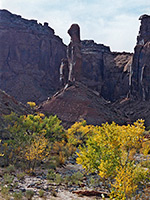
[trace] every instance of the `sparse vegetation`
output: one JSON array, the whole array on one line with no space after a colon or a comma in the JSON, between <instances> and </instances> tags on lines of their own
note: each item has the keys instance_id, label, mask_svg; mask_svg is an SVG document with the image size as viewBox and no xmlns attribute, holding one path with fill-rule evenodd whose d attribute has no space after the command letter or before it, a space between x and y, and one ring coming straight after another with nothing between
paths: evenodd
<instances>
[{"instance_id":1,"label":"sparse vegetation","mask_svg":"<svg viewBox=\"0 0 150 200\"><path fill-rule=\"evenodd\" d=\"M45 191L43 190L39 190L39 195L40 197L44 197L44 195Z\"/></svg>"},{"instance_id":2,"label":"sparse vegetation","mask_svg":"<svg viewBox=\"0 0 150 200\"><path fill-rule=\"evenodd\" d=\"M22 196L23 197L21 190L20 192L14 192L14 195L13 193L14 200L22 200Z\"/></svg>"},{"instance_id":3,"label":"sparse vegetation","mask_svg":"<svg viewBox=\"0 0 150 200\"><path fill-rule=\"evenodd\" d=\"M48 171L47 178L49 180L54 180L56 178L56 174L54 170L53 169L49 169Z\"/></svg>"},{"instance_id":4,"label":"sparse vegetation","mask_svg":"<svg viewBox=\"0 0 150 200\"><path fill-rule=\"evenodd\" d=\"M9 197L9 187L5 186L2 186L1 189L1 193L3 198L8 199Z\"/></svg>"},{"instance_id":5,"label":"sparse vegetation","mask_svg":"<svg viewBox=\"0 0 150 200\"><path fill-rule=\"evenodd\" d=\"M63 181L63 179L61 175L60 174L56 174L55 181L57 185L58 183L58 185L62 183Z\"/></svg>"},{"instance_id":6,"label":"sparse vegetation","mask_svg":"<svg viewBox=\"0 0 150 200\"><path fill-rule=\"evenodd\" d=\"M26 190L26 197L28 200L32 200L32 198L34 195L34 191L32 190Z\"/></svg>"},{"instance_id":7,"label":"sparse vegetation","mask_svg":"<svg viewBox=\"0 0 150 200\"><path fill-rule=\"evenodd\" d=\"M17 173L17 175L16 175L18 179L19 180L23 180L25 175L25 172L19 172L21 173Z\"/></svg>"},{"instance_id":8,"label":"sparse vegetation","mask_svg":"<svg viewBox=\"0 0 150 200\"><path fill-rule=\"evenodd\" d=\"M8 165L10 166L6 167L6 172L11 174L11 173L15 172L15 166L13 165Z\"/></svg>"},{"instance_id":9,"label":"sparse vegetation","mask_svg":"<svg viewBox=\"0 0 150 200\"><path fill-rule=\"evenodd\" d=\"M7 173L3 175L4 183L5 184L11 184L13 182L14 178L14 176Z\"/></svg>"}]
</instances>

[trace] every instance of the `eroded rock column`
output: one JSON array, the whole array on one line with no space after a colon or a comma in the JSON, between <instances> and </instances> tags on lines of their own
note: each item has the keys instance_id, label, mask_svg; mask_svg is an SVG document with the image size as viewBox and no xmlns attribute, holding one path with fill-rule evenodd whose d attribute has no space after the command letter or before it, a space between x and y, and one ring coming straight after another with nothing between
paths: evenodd
<instances>
[{"instance_id":1,"label":"eroded rock column","mask_svg":"<svg viewBox=\"0 0 150 200\"><path fill-rule=\"evenodd\" d=\"M149 100L150 98L150 16L148 15L143 15L138 19L141 20L141 24L139 34L137 38L137 43L134 50L134 54L132 66L133 75L132 78L132 94L138 98L142 99L143 100Z\"/></svg>"},{"instance_id":2,"label":"eroded rock column","mask_svg":"<svg viewBox=\"0 0 150 200\"><path fill-rule=\"evenodd\" d=\"M69 78L68 78L70 82L79 81L80 81L82 66L82 62L81 47L80 32L80 28L78 24L72 24L69 30L68 31L69 36L70 34L71 40L67 48L67 55L69 67Z\"/></svg>"}]
</instances>

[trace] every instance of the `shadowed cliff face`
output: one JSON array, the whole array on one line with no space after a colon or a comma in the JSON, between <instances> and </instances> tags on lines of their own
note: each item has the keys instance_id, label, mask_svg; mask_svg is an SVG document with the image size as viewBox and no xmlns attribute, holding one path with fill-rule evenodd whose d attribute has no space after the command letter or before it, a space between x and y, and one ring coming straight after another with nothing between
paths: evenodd
<instances>
[{"instance_id":1,"label":"shadowed cliff face","mask_svg":"<svg viewBox=\"0 0 150 200\"><path fill-rule=\"evenodd\" d=\"M25 103L25 102L30 101L40 102L55 93L58 88L59 80L59 69L61 57L62 58L66 56L66 46L62 42L62 41L59 37L54 35L54 31L49 27L47 23L44 23L44 25L38 24L36 20L28 20L21 18L21 16L11 14L11 13L5 10L0 10L0 88L16 98L18 100Z\"/></svg>"},{"instance_id":2,"label":"shadowed cliff face","mask_svg":"<svg viewBox=\"0 0 150 200\"><path fill-rule=\"evenodd\" d=\"M82 71L82 82L92 89L98 91L105 99L110 101L114 101L123 97L126 97L129 91L129 85L130 69L132 61L132 55L134 54L124 52L120 53L115 52L111 52L109 47L105 46L101 44L97 44L92 40L84 40L86 41L82 41L82 57L83 62Z\"/></svg>"},{"instance_id":3,"label":"shadowed cliff face","mask_svg":"<svg viewBox=\"0 0 150 200\"><path fill-rule=\"evenodd\" d=\"M141 24L139 34L137 38L137 43L135 47L133 61L132 68L133 72L132 81L132 94L137 98L141 100L150 100L150 16L146 15L142 15L139 19L141 20Z\"/></svg>"}]
</instances>

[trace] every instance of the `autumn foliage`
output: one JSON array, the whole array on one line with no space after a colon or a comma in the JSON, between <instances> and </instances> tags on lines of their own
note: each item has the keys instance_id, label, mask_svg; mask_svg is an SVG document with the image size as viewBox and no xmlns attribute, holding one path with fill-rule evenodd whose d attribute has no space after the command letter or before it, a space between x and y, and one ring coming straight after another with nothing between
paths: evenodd
<instances>
[{"instance_id":1,"label":"autumn foliage","mask_svg":"<svg viewBox=\"0 0 150 200\"><path fill-rule=\"evenodd\" d=\"M40 166L41 163L48 163L52 162L60 166L65 164L66 160L76 152L77 157L76 162L81 165L85 169L87 173L95 173L99 175L99 179L103 182L110 195L110 199L114 199L123 200L132 198L138 192L138 188L141 187L147 190L147 184L150 179L150 163L148 155L150 151L150 140L144 137L145 133L144 120L138 120L131 125L119 125L114 122L102 124L101 126L87 125L85 120L75 123L67 130L65 130L57 116L46 116L42 113L37 113L19 116L14 113L4 117L7 123L6 129L8 136L7 140L3 142L3 154L2 158L6 160L6 165L12 164L25 163L26 168L30 171L34 170L36 166ZM141 155L143 159L137 160L136 158L137 155ZM36 106L30 101L29 104L33 109Z\"/></svg>"},{"instance_id":2,"label":"autumn foliage","mask_svg":"<svg viewBox=\"0 0 150 200\"><path fill-rule=\"evenodd\" d=\"M87 138L85 145L80 145L79 150L77 161L77 163L82 165L88 173L92 172L98 173L101 178L107 186L107 188L110 192L110 199L127 199L132 197L135 193L137 189L139 184L142 184L142 181L146 180L148 181L150 173L149 169L145 169L141 165L142 171L137 170L140 164L135 164L134 156L141 148L143 144L143 136L145 129L143 120L138 120L132 125L126 125L120 126L115 123L114 122L110 124L106 123L99 126L91 126L90 134ZM141 173L142 180L139 177L139 181L137 178L140 175L137 173ZM82 128L85 129L85 127Z\"/></svg>"},{"instance_id":3,"label":"autumn foliage","mask_svg":"<svg viewBox=\"0 0 150 200\"><path fill-rule=\"evenodd\" d=\"M7 121L8 125L6 128L9 134L9 139L3 144L5 151L5 157L7 157L8 164L11 163L15 164L21 161L27 161L27 166L29 166L29 169L33 169L36 165L36 163L41 161L49 157L51 153L51 150L53 142L60 141L63 139L64 135L64 129L62 125L61 126L61 121L56 117L58 116L52 116L46 117L44 114L40 113L26 115L18 116L14 113L9 114L11 115L5 116L5 120ZM6 150L9 149L9 151Z\"/></svg>"}]
</instances>

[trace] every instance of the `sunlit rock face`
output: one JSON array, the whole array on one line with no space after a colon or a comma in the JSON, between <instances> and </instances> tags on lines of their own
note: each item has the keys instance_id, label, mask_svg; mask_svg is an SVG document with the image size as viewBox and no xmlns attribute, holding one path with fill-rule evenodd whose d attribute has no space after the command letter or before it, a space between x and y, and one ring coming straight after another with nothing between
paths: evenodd
<instances>
[{"instance_id":1,"label":"sunlit rock face","mask_svg":"<svg viewBox=\"0 0 150 200\"><path fill-rule=\"evenodd\" d=\"M54 34L54 30L48 26L48 23L40 24L35 20L31 20L23 19L21 16L12 14L6 10L0 10L0 88L16 98L18 100L25 103L25 102L30 101L40 102L55 93L58 88L59 80L59 69L61 58L66 57L66 47L60 38Z\"/></svg>"},{"instance_id":2,"label":"sunlit rock face","mask_svg":"<svg viewBox=\"0 0 150 200\"><path fill-rule=\"evenodd\" d=\"M137 43L135 47L133 60L132 69L133 73L132 78L132 94L137 98L143 100L149 100L150 98L150 16L146 15L142 15L139 19L141 20L141 24L138 37L137 38Z\"/></svg>"}]
</instances>

